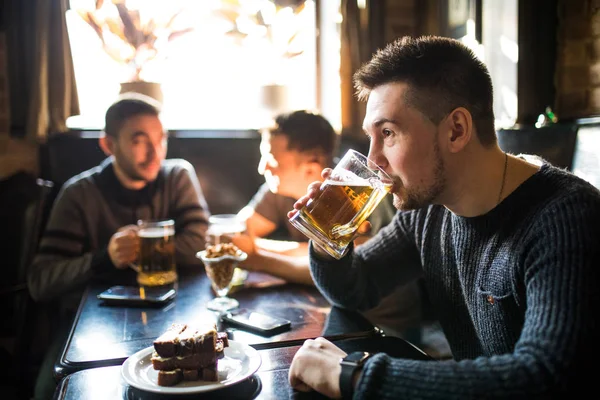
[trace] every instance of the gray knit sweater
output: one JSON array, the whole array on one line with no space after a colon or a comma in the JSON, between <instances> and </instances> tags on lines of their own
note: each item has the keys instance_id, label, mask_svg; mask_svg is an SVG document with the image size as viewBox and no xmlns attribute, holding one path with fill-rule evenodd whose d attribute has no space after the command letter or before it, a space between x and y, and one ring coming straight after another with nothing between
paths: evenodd
<instances>
[{"instance_id":1,"label":"gray knit sweater","mask_svg":"<svg viewBox=\"0 0 600 400\"><path fill-rule=\"evenodd\" d=\"M598 368L598 312L600 308L598 271L600 258L600 192L587 183L564 171L545 164L541 169L486 215L470 218L457 216L440 205L398 214L392 223L366 244L339 261L323 261L311 249L311 271L319 288L333 304L352 309L368 309L396 286L415 277L421 269L424 273L430 295L450 344L454 361L419 361L393 358L380 353L368 361L357 387L355 398L425 399L560 398L586 387L594 387Z\"/></svg>"},{"instance_id":2,"label":"gray knit sweater","mask_svg":"<svg viewBox=\"0 0 600 400\"><path fill-rule=\"evenodd\" d=\"M94 280L114 284L124 284L135 283L135 272L128 268L117 270L108 256L107 247L111 236L120 228L129 224L136 224L139 219L174 219L176 232L175 241L177 266L194 265L202 269L201 263L194 255L205 247L205 235L208 224L208 208L192 165L183 159L169 159L164 161L156 180L140 190L128 190L121 185L113 171L112 158L107 158L102 164L72 178L64 184L55 202L37 254L30 269L28 283L32 297L37 300L48 300L75 290L79 292L89 282Z\"/></svg>"}]
</instances>

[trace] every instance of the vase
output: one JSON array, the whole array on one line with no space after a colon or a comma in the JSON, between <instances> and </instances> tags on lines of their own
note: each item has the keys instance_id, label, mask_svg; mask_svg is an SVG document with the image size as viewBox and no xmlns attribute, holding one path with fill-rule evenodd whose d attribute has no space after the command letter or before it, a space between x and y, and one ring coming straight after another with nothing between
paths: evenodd
<instances>
[{"instance_id":1,"label":"vase","mask_svg":"<svg viewBox=\"0 0 600 400\"><path fill-rule=\"evenodd\" d=\"M131 92L139 93L153 98L158 101L162 104L163 100L163 95L160 83L153 82L139 81L133 81L129 82L124 82L120 84L121 88L120 93L124 93Z\"/></svg>"},{"instance_id":2,"label":"vase","mask_svg":"<svg viewBox=\"0 0 600 400\"><path fill-rule=\"evenodd\" d=\"M260 103L264 110L267 111L270 117L274 117L282 113L290 111L289 93L289 89L286 85L276 84L269 84L261 86L260 99Z\"/></svg>"}]
</instances>

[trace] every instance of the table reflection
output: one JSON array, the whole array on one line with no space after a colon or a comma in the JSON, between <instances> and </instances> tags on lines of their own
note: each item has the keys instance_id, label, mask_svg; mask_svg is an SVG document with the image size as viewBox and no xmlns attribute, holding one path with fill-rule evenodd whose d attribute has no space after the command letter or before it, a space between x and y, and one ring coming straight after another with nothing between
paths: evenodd
<instances>
[{"instance_id":1,"label":"table reflection","mask_svg":"<svg viewBox=\"0 0 600 400\"><path fill-rule=\"evenodd\" d=\"M331 307L315 287L286 283L263 274L252 272L242 287L238 287L230 294L239 301L241 307L290 320L292 324L291 330L271 336L263 336L220 323L218 314L206 309L205 304L214 297L210 282L205 274L181 275L176 299L163 307L137 307L107 306L95 297L107 287L95 286L89 287L82 300L69 337L55 368L55 375L59 379L70 373L83 369L111 365L119 365L129 356L147 347L174 322L193 324L200 322L215 321L219 330L229 332L233 339L260 349L300 343L304 340L322 335ZM371 326L364 320L362 327L349 324L328 324L328 334L342 334L354 331L358 332L367 330Z\"/></svg>"},{"instance_id":2,"label":"table reflection","mask_svg":"<svg viewBox=\"0 0 600 400\"><path fill-rule=\"evenodd\" d=\"M248 379L222 389L188 396L176 395L177 399L199 398L208 399L283 399L307 400L324 399L325 397L315 392L303 393L294 391L290 386L288 380L288 371L294 356L300 347L299 345L271 349L259 350L262 362L258 372ZM111 366L82 370L69 375L61 381L55 393L55 400L79 400L92 399L96 400L111 399L163 399L168 397L139 390L126 384L121 375L121 366ZM359 350L374 352L384 351L394 357L435 361L403 339L373 335L367 337L339 340L334 343L347 352ZM335 319L343 315L349 319L350 315L341 309L331 313L331 325L339 324Z\"/></svg>"}]
</instances>

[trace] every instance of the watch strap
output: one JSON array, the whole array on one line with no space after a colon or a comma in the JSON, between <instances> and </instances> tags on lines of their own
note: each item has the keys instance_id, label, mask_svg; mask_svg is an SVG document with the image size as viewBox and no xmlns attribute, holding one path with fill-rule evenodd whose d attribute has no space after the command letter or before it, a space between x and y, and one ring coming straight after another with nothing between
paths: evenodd
<instances>
[{"instance_id":1,"label":"watch strap","mask_svg":"<svg viewBox=\"0 0 600 400\"><path fill-rule=\"evenodd\" d=\"M370 357L370 353L366 352L354 352L340 360L341 370L339 381L340 390L343 399L351 399L354 392L353 378L356 371L362 368L365 361Z\"/></svg>"}]
</instances>

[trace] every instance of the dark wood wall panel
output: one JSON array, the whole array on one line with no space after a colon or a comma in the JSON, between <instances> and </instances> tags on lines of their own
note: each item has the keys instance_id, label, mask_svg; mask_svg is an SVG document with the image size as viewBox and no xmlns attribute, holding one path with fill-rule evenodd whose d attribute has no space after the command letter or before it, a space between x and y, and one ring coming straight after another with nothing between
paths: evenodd
<instances>
[{"instance_id":1,"label":"dark wood wall panel","mask_svg":"<svg viewBox=\"0 0 600 400\"><path fill-rule=\"evenodd\" d=\"M167 158L182 158L188 160L194 167L210 209L211 213L235 213L247 203L265 179L256 172L260 157L259 148L260 139L258 134L243 138L186 138L170 137ZM58 134L51 137L41 150L41 174L43 178L61 184L71 177L100 163L106 157L99 147L97 137L81 137L79 131L67 134Z\"/></svg>"}]
</instances>

